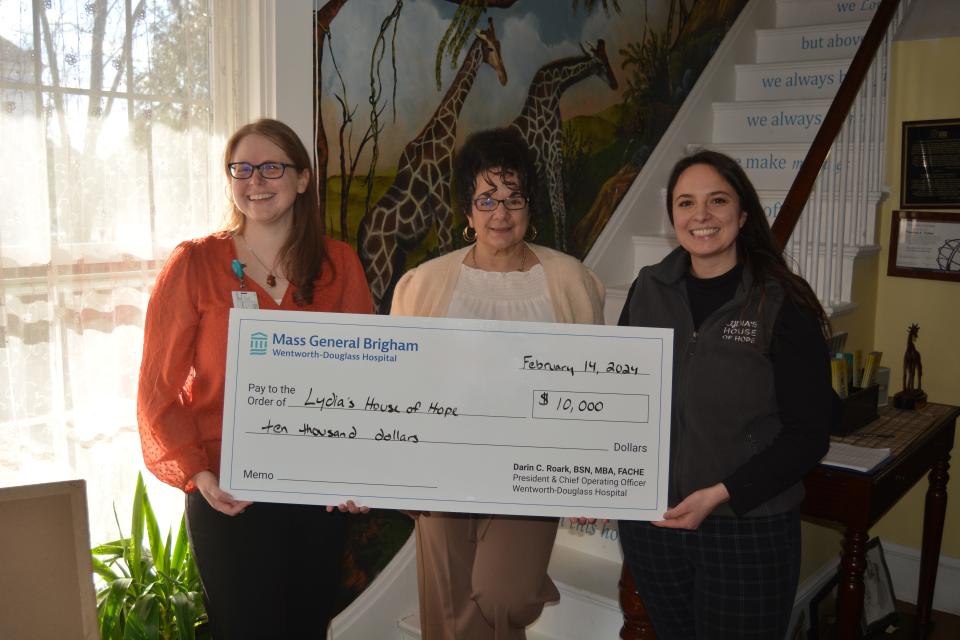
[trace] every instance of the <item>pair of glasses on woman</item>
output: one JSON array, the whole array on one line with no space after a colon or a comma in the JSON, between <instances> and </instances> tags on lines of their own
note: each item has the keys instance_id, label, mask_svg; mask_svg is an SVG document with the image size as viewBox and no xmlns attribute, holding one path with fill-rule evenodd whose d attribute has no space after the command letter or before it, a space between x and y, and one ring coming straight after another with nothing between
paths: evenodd
<instances>
[{"instance_id":1,"label":"pair of glasses on woman","mask_svg":"<svg viewBox=\"0 0 960 640\"><path fill-rule=\"evenodd\" d=\"M256 165L244 162L235 162L227 165L229 173L234 179L249 179L255 170L265 179L277 179L283 176L287 167L300 168L293 164L274 162L267 162Z\"/></svg>"},{"instance_id":2,"label":"pair of glasses on woman","mask_svg":"<svg viewBox=\"0 0 960 640\"><path fill-rule=\"evenodd\" d=\"M488 196L484 196L474 199L473 203L477 210L485 212L494 211L501 203L508 210L516 210L523 209L527 204L528 200L527 196L517 195L503 199L499 199Z\"/></svg>"}]
</instances>

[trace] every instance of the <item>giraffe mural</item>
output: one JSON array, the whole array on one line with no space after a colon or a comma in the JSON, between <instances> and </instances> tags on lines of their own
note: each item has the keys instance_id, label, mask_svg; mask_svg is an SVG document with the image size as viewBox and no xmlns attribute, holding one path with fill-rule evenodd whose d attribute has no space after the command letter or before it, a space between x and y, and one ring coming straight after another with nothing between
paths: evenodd
<instances>
[{"instance_id":1,"label":"giraffe mural","mask_svg":"<svg viewBox=\"0 0 960 640\"><path fill-rule=\"evenodd\" d=\"M604 39L600 39L595 47L582 48L584 56L561 59L542 66L533 77L523 109L510 126L519 131L533 151L538 172L547 188L550 207L555 224L555 248L566 251L566 215L563 191L562 164L562 124L559 101L563 92L572 85L592 75L596 75L605 80L611 89L616 90L618 83L606 55Z\"/></svg>"},{"instance_id":2,"label":"giraffe mural","mask_svg":"<svg viewBox=\"0 0 960 640\"><path fill-rule=\"evenodd\" d=\"M358 247L377 310L382 313L389 312L393 288L402 273L407 252L415 248L425 237L432 226L436 224L440 252L452 250L452 223L453 213L450 203L450 184L459 113L470 90L481 62L486 63L496 71L499 82L504 86L508 80L500 55L500 48L491 18L487 28L477 32L462 64L435 112L416 138L406 145L399 160L396 177L387 191L361 221L358 233Z\"/></svg>"}]
</instances>

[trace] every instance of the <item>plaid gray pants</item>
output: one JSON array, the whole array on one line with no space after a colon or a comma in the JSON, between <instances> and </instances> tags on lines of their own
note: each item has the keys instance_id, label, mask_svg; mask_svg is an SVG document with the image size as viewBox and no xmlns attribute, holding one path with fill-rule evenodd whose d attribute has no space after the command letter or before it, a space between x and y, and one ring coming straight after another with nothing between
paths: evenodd
<instances>
[{"instance_id":1,"label":"plaid gray pants","mask_svg":"<svg viewBox=\"0 0 960 640\"><path fill-rule=\"evenodd\" d=\"M659 640L784 639L791 615L799 574L801 550L799 513L793 511L768 517L744 518L713 516L706 519L696 531L657 528L645 522L622 521L618 524L624 556L650 617Z\"/></svg>"}]
</instances>

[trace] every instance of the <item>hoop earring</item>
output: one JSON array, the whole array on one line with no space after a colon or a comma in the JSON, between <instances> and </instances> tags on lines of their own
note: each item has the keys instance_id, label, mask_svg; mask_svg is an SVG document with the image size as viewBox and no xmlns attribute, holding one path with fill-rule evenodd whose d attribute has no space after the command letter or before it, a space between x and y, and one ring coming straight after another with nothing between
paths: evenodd
<instances>
[{"instance_id":1,"label":"hoop earring","mask_svg":"<svg viewBox=\"0 0 960 640\"><path fill-rule=\"evenodd\" d=\"M465 225L462 234L463 240L468 243L472 243L475 242L477 237L476 230L472 228L468 225ZM471 236L470 231L473 231L472 235Z\"/></svg>"},{"instance_id":2,"label":"hoop earring","mask_svg":"<svg viewBox=\"0 0 960 640\"><path fill-rule=\"evenodd\" d=\"M531 242L535 240L538 235L538 231L535 225L531 223L528 227L527 232L525 235L525 240Z\"/></svg>"}]
</instances>

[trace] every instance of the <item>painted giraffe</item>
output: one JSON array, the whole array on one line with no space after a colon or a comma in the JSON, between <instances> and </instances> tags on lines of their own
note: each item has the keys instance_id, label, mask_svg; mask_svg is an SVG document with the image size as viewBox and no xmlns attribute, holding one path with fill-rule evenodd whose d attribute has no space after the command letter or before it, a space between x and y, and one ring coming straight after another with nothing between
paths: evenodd
<instances>
[{"instance_id":1,"label":"painted giraffe","mask_svg":"<svg viewBox=\"0 0 960 640\"><path fill-rule=\"evenodd\" d=\"M494 69L501 84L507 84L507 75L501 59L499 44L490 18L487 29L478 31L457 74L433 115L417 137L407 144L400 158L394 182L362 220L358 232L358 248L377 311L389 313L393 288L403 271L406 255L422 241L435 222L441 253L452 249L452 217L450 186L458 118L465 99L470 91L480 64L484 62Z\"/></svg>"},{"instance_id":2,"label":"painted giraffe","mask_svg":"<svg viewBox=\"0 0 960 640\"><path fill-rule=\"evenodd\" d=\"M548 191L550 207L555 225L556 249L566 250L566 217L562 171L562 123L560 111L560 98L563 92L572 85L592 75L596 75L605 80L611 89L617 89L618 83L606 55L604 40L600 39L595 47L581 48L585 55L562 59L546 64L537 71L530 85L525 103L520 113L511 125L520 132L533 152L538 172Z\"/></svg>"}]
</instances>

